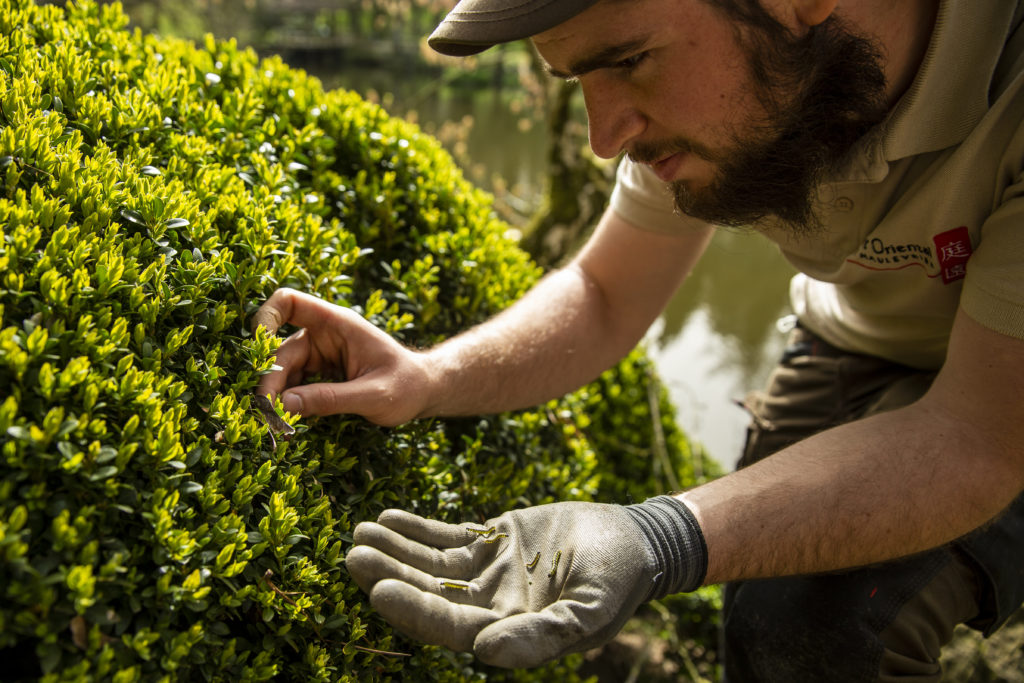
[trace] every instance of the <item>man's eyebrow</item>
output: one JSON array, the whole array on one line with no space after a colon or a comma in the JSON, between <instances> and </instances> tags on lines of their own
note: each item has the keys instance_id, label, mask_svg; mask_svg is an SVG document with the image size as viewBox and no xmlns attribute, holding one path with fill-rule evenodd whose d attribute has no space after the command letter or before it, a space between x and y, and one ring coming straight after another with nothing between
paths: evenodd
<instances>
[{"instance_id":1,"label":"man's eyebrow","mask_svg":"<svg viewBox=\"0 0 1024 683\"><path fill-rule=\"evenodd\" d=\"M547 71L553 77L564 79L578 78L589 72L599 69L613 67L633 53L640 51L647 42L647 39L637 39L626 42L605 47L591 55L578 59L571 64L568 72L564 72L554 69L549 65L545 66Z\"/></svg>"}]
</instances>

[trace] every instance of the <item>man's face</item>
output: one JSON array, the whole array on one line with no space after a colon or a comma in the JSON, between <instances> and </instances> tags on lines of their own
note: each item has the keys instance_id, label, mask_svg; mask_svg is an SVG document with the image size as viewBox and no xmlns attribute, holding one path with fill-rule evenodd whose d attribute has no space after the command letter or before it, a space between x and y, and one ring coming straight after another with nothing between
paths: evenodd
<instances>
[{"instance_id":1,"label":"man's face","mask_svg":"<svg viewBox=\"0 0 1024 683\"><path fill-rule=\"evenodd\" d=\"M578 78L583 89L589 120L591 145L596 155L610 159L622 151L650 168L673 189L678 210L716 224L749 226L768 216L778 217L798 233L816 225L814 209L815 187L867 130L885 116L884 81L880 59L871 42L850 33L834 17L796 37L764 12L753 13L764 21L738 20L717 5L723 0L606 0L533 40L554 75ZM727 4L760 9L754 0L735 0Z\"/></svg>"}]
</instances>

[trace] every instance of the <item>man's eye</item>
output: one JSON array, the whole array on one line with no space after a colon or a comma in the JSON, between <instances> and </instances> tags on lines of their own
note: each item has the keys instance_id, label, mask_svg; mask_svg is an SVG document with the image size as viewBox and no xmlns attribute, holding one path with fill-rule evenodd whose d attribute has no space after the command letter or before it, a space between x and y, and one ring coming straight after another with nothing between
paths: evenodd
<instances>
[{"instance_id":1,"label":"man's eye","mask_svg":"<svg viewBox=\"0 0 1024 683\"><path fill-rule=\"evenodd\" d=\"M616 65L616 67L625 71L629 72L633 70L649 56L648 52L644 51L627 58L619 61Z\"/></svg>"}]
</instances>

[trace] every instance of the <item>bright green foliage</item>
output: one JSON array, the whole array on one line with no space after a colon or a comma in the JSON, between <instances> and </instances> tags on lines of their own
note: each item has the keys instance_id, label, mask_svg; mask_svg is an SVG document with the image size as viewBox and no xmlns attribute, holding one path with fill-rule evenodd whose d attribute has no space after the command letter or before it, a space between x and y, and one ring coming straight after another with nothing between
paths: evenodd
<instances>
[{"instance_id":1,"label":"bright green foliage","mask_svg":"<svg viewBox=\"0 0 1024 683\"><path fill-rule=\"evenodd\" d=\"M353 525L392 505L453 521L484 518L515 506L596 497L602 467L614 459L614 443L604 453L588 440L588 424L620 427L608 418L632 400L609 379L536 410L479 419L421 421L396 429L380 429L356 417L292 422L298 431L290 441L273 437L250 397L260 375L271 368L278 339L249 331L249 316L276 287L291 286L359 311L372 322L410 345L428 345L491 316L526 290L540 275L491 212L490 199L467 184L436 141L349 92L324 92L316 81L274 59L262 61L230 42L196 45L129 32L119 6L85 1L63 8L0 0L0 651L6 679L150 681L155 680L574 680L575 656L534 672L496 672L462 655L405 641L374 615L343 567ZM628 475L655 494L650 460L632 459ZM623 381L634 382L636 357L618 370Z\"/></svg>"}]
</instances>

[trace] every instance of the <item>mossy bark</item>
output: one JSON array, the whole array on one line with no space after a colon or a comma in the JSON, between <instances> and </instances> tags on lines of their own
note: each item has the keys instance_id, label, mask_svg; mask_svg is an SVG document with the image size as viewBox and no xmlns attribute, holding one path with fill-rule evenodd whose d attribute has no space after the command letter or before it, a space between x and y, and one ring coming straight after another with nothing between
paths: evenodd
<instances>
[{"instance_id":1,"label":"mossy bark","mask_svg":"<svg viewBox=\"0 0 1024 683\"><path fill-rule=\"evenodd\" d=\"M599 162L587 149L586 129L573 118L572 105L577 86L571 83L557 83L552 86L554 91L549 116L548 181L543 202L527 228L521 244L537 263L546 269L556 267L577 250L592 231L607 203L614 181L614 165Z\"/></svg>"}]
</instances>

